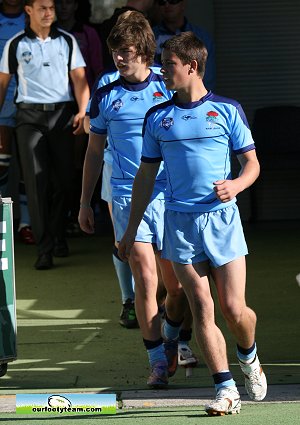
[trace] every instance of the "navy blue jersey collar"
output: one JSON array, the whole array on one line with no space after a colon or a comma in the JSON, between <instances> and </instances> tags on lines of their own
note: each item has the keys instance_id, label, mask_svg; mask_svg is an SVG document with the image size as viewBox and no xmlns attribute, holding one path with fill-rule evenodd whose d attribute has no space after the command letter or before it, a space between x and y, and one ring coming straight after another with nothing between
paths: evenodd
<instances>
[{"instance_id":1,"label":"navy blue jersey collar","mask_svg":"<svg viewBox=\"0 0 300 425\"><path fill-rule=\"evenodd\" d=\"M183 103L176 102L177 94L176 92L173 96L173 101L175 105L183 109L192 109L196 107L197 107L205 102L210 99L213 95L211 91L208 91L208 93L200 99L198 101Z\"/></svg>"},{"instance_id":2,"label":"navy blue jersey collar","mask_svg":"<svg viewBox=\"0 0 300 425\"><path fill-rule=\"evenodd\" d=\"M146 79L144 81L135 83L128 82L124 77L120 76L121 85L127 90L134 91L140 91L146 88L153 79L154 75L153 71L150 68L150 73Z\"/></svg>"},{"instance_id":3,"label":"navy blue jersey collar","mask_svg":"<svg viewBox=\"0 0 300 425\"><path fill-rule=\"evenodd\" d=\"M55 38L57 38L62 35L61 34L58 30L54 24L53 24L50 29L50 31L48 37ZM37 34L29 27L31 26L27 26L25 29L25 35L32 39L37 38Z\"/></svg>"}]
</instances>

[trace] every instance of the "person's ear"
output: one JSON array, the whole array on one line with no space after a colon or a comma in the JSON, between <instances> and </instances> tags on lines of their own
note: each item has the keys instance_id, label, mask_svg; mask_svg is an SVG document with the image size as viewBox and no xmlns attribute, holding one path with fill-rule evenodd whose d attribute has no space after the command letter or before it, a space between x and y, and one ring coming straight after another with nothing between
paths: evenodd
<instances>
[{"instance_id":1,"label":"person's ear","mask_svg":"<svg viewBox=\"0 0 300 425\"><path fill-rule=\"evenodd\" d=\"M189 73L193 73L197 71L197 69L198 65L196 60L192 60L190 64L189 71Z\"/></svg>"},{"instance_id":2,"label":"person's ear","mask_svg":"<svg viewBox=\"0 0 300 425\"><path fill-rule=\"evenodd\" d=\"M32 7L28 5L27 5L23 7L25 8L24 9L28 16L29 15L30 16L32 8Z\"/></svg>"}]
</instances>

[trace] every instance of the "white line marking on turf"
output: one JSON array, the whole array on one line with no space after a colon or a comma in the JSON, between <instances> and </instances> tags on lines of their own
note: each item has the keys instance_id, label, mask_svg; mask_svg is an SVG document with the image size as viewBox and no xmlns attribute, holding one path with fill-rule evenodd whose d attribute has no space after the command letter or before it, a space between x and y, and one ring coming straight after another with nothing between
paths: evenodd
<instances>
[{"instance_id":1,"label":"white line marking on turf","mask_svg":"<svg viewBox=\"0 0 300 425\"><path fill-rule=\"evenodd\" d=\"M82 349L98 335L98 332L93 332L93 333L88 336L88 337L84 339L82 343L78 345L73 349L77 350L81 350Z\"/></svg>"}]
</instances>

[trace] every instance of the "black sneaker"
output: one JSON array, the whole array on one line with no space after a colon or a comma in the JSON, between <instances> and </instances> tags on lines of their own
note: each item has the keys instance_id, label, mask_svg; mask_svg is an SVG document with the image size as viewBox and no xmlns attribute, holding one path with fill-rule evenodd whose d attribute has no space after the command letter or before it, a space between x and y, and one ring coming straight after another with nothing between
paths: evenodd
<instances>
[{"instance_id":1,"label":"black sneaker","mask_svg":"<svg viewBox=\"0 0 300 425\"><path fill-rule=\"evenodd\" d=\"M67 242L65 239L60 239L56 238L54 242L53 255L53 256L58 257L68 257L69 255L69 250Z\"/></svg>"},{"instance_id":2,"label":"black sneaker","mask_svg":"<svg viewBox=\"0 0 300 425\"><path fill-rule=\"evenodd\" d=\"M0 364L0 377L4 376L7 372L7 363L4 363Z\"/></svg>"},{"instance_id":3,"label":"black sneaker","mask_svg":"<svg viewBox=\"0 0 300 425\"><path fill-rule=\"evenodd\" d=\"M137 328L139 327L135 311L135 308L134 303L131 299L127 299L125 303L123 305L122 310L120 315L120 319L119 321L120 325L129 329L132 328Z\"/></svg>"},{"instance_id":4,"label":"black sneaker","mask_svg":"<svg viewBox=\"0 0 300 425\"><path fill-rule=\"evenodd\" d=\"M47 270L52 268L53 267L53 263L52 256L50 253L43 253L45 254L40 254L34 265L35 269L38 270Z\"/></svg>"}]
</instances>

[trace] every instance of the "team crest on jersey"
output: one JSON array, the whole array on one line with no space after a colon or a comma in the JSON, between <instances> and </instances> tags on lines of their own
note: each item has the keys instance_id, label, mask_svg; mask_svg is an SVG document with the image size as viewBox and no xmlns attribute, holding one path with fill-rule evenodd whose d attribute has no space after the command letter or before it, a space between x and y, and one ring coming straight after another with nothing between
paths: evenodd
<instances>
[{"instance_id":1,"label":"team crest on jersey","mask_svg":"<svg viewBox=\"0 0 300 425\"><path fill-rule=\"evenodd\" d=\"M154 93L153 94L153 101L156 102L162 102L160 101L164 100L164 96L162 92L158 92L158 91Z\"/></svg>"},{"instance_id":2,"label":"team crest on jersey","mask_svg":"<svg viewBox=\"0 0 300 425\"><path fill-rule=\"evenodd\" d=\"M133 96L130 98L131 101L136 102L140 100L142 101L145 99L143 97Z\"/></svg>"},{"instance_id":3,"label":"team crest on jersey","mask_svg":"<svg viewBox=\"0 0 300 425\"><path fill-rule=\"evenodd\" d=\"M31 61L33 57L31 52L30 51L26 51L22 53L22 57L23 59L27 64L31 62L29 61Z\"/></svg>"},{"instance_id":4,"label":"team crest on jersey","mask_svg":"<svg viewBox=\"0 0 300 425\"><path fill-rule=\"evenodd\" d=\"M220 115L215 111L208 111L206 115L206 121L207 121L209 125L208 129L214 129L219 127L217 121L217 117Z\"/></svg>"},{"instance_id":5,"label":"team crest on jersey","mask_svg":"<svg viewBox=\"0 0 300 425\"><path fill-rule=\"evenodd\" d=\"M118 112L123 105L123 103L121 99L116 99L118 100L113 101L112 105L113 109L117 111Z\"/></svg>"},{"instance_id":6,"label":"team crest on jersey","mask_svg":"<svg viewBox=\"0 0 300 425\"><path fill-rule=\"evenodd\" d=\"M181 117L183 120L188 121L194 119L196 119L196 116L189 115L185 115Z\"/></svg>"},{"instance_id":7,"label":"team crest on jersey","mask_svg":"<svg viewBox=\"0 0 300 425\"><path fill-rule=\"evenodd\" d=\"M166 129L167 130L169 130L170 127L174 125L174 121L173 118L167 118L169 117L165 118L164 118L161 123L160 126Z\"/></svg>"}]
</instances>

